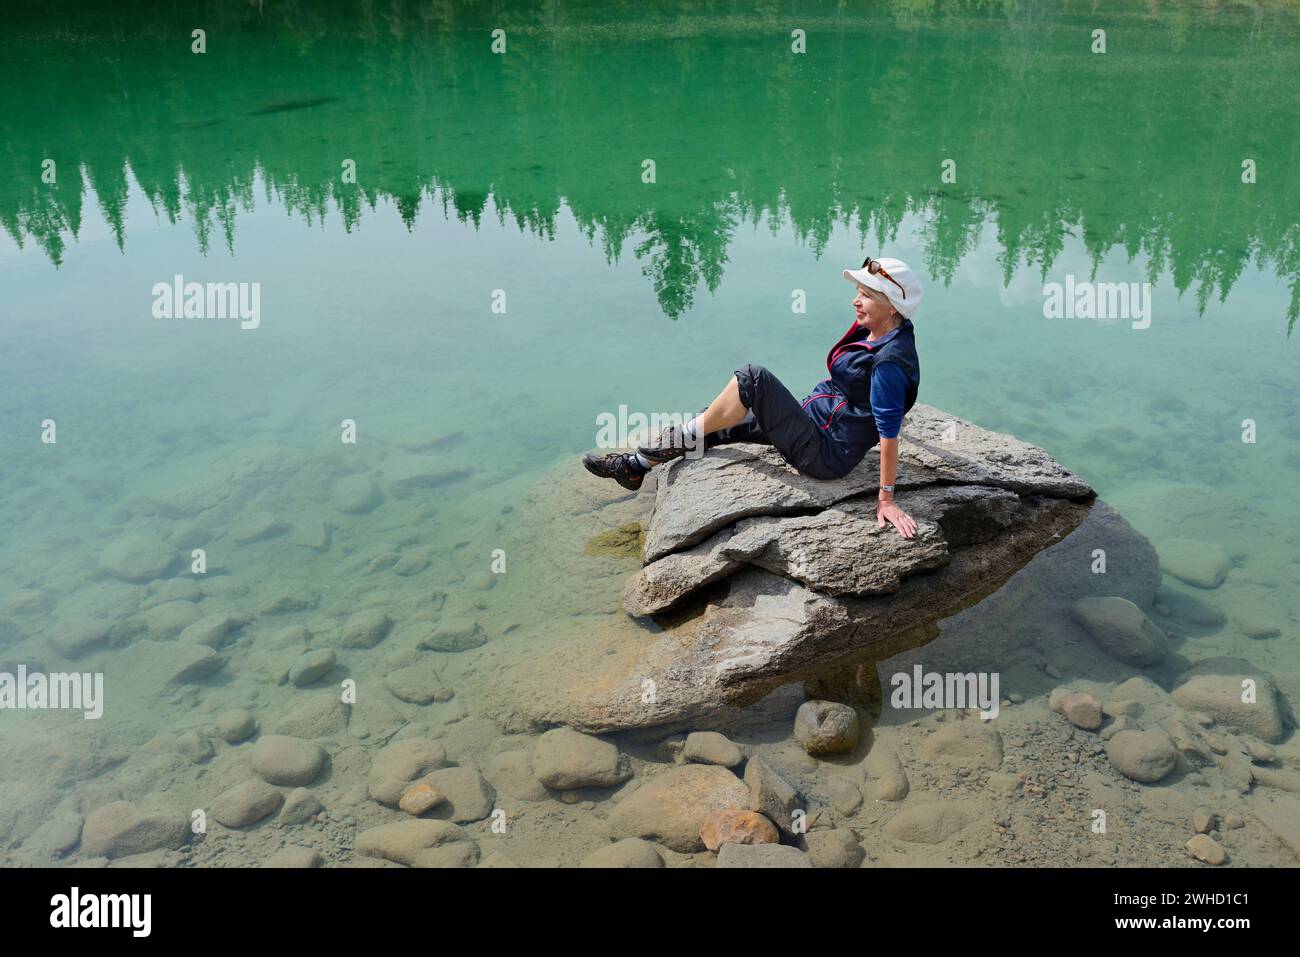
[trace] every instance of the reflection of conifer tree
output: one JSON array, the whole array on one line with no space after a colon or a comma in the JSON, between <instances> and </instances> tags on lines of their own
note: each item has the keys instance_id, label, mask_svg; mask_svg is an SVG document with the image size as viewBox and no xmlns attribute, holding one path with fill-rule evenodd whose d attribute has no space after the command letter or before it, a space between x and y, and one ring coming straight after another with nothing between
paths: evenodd
<instances>
[{"instance_id":1,"label":"reflection of conifer tree","mask_svg":"<svg viewBox=\"0 0 1300 957\"><path fill-rule=\"evenodd\" d=\"M693 305L696 283L702 278L710 293L715 292L720 282L727 248L737 220L735 210L722 203L703 214L692 218L666 215L653 210L641 223L647 237L634 248L634 254L642 263L642 272L652 281L660 306L669 317L676 319Z\"/></svg>"},{"instance_id":2,"label":"reflection of conifer tree","mask_svg":"<svg viewBox=\"0 0 1300 957\"><path fill-rule=\"evenodd\" d=\"M89 161L85 163L88 186L95 194L100 211L113 233L119 249L125 249L125 216L128 193L127 167L124 159L120 156L116 159L107 160L105 164Z\"/></svg>"},{"instance_id":3,"label":"reflection of conifer tree","mask_svg":"<svg viewBox=\"0 0 1300 957\"><path fill-rule=\"evenodd\" d=\"M81 169L69 161L66 165L60 163L55 167L61 171L55 184L33 183L30 175L25 178L26 190L15 187L16 202L11 206L0 207L0 223L21 249L30 238L56 266L61 265L66 247L65 234L76 238L81 230L82 205L85 189Z\"/></svg>"},{"instance_id":4,"label":"reflection of conifer tree","mask_svg":"<svg viewBox=\"0 0 1300 957\"><path fill-rule=\"evenodd\" d=\"M951 283L958 263L979 244L986 215L985 204L977 200L935 189L930 202L923 207L924 219L920 230L927 271L946 285Z\"/></svg>"},{"instance_id":5,"label":"reflection of conifer tree","mask_svg":"<svg viewBox=\"0 0 1300 957\"><path fill-rule=\"evenodd\" d=\"M481 223L482 215L487 205L488 193L484 191L455 190L450 198L458 220L462 222L472 221L476 229Z\"/></svg>"}]
</instances>

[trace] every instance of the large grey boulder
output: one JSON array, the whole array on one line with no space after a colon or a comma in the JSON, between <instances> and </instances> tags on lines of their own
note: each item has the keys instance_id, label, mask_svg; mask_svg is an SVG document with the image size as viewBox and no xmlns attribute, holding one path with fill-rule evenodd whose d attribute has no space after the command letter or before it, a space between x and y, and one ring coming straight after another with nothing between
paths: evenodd
<instances>
[{"instance_id":1,"label":"large grey boulder","mask_svg":"<svg viewBox=\"0 0 1300 957\"><path fill-rule=\"evenodd\" d=\"M714 728L784 685L813 681L861 655L884 657L936 635L939 622L963 613L992 595L1042 552L1056 554L1015 597L1038 620L1083 596L1119 595L1147 608L1159 580L1155 551L1082 480L1035 447L917 404L908 415L901 434L897 500L918 524L916 537L905 539L891 526L877 527L874 510L880 457L873 450L848 477L824 482L797 474L772 447L749 444L721 446L655 470L656 494L653 512L641 521L646 534L641 568L633 572L622 593L628 622L547 644L542 667L502 670L492 703L502 723L516 729L564 725L588 733L652 727ZM1104 548L1115 570L1106 576L1091 573L1091 552Z\"/></svg>"},{"instance_id":2,"label":"large grey boulder","mask_svg":"<svg viewBox=\"0 0 1300 957\"><path fill-rule=\"evenodd\" d=\"M810 478L791 470L776 450L768 446L738 445L716 448L698 459L680 460L659 479L655 520L646 535L645 560L651 562L697 543L741 519L752 516L809 513L878 490L878 455L869 454L861 465L844 478L829 481ZM896 484L899 490L918 489L941 484L1006 489L1020 496L1037 495L1081 499L1095 494L1087 483L1054 461L1045 451L1004 434L991 432L919 403L907 415L900 443L900 459Z\"/></svg>"},{"instance_id":3,"label":"large grey boulder","mask_svg":"<svg viewBox=\"0 0 1300 957\"><path fill-rule=\"evenodd\" d=\"M1002 489L965 485L922 488L906 497L906 510L919 522L916 537L906 540L891 526L877 526L874 496L843 501L814 514L785 517L766 516L747 519L683 553L673 553L649 562L628 586L624 596L624 609L633 616L662 613L700 588L748 566L765 569L798 582L822 594L837 596L870 596L898 592L905 577L946 566L953 547L983 541L1018 523L1024 516L1018 496ZM671 515L673 524L680 524L679 508L698 508L698 503L665 501L661 492L651 530L657 527L659 515Z\"/></svg>"}]
</instances>

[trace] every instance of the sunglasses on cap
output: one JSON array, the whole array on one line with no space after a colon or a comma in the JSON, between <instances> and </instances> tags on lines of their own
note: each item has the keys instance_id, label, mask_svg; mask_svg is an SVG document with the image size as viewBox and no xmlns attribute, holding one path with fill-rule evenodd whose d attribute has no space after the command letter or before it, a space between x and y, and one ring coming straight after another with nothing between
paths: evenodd
<instances>
[{"instance_id":1,"label":"sunglasses on cap","mask_svg":"<svg viewBox=\"0 0 1300 957\"><path fill-rule=\"evenodd\" d=\"M895 279L881 266L879 262L867 257L860 268L865 268L870 275L880 275L898 287L904 299L906 299L906 292L900 283Z\"/></svg>"}]
</instances>

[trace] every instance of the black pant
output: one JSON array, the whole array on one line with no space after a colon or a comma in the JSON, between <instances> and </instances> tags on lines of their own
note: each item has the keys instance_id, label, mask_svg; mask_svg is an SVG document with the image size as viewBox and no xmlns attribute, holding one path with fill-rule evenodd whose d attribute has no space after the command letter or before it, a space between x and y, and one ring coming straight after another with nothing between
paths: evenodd
<instances>
[{"instance_id":1,"label":"black pant","mask_svg":"<svg viewBox=\"0 0 1300 957\"><path fill-rule=\"evenodd\" d=\"M844 473L827 455L827 438L804 411L799 400L765 367L748 364L735 371L741 401L749 411L741 423L707 434L704 449L727 443L748 442L773 445L791 466L801 473L820 479L838 478Z\"/></svg>"}]
</instances>

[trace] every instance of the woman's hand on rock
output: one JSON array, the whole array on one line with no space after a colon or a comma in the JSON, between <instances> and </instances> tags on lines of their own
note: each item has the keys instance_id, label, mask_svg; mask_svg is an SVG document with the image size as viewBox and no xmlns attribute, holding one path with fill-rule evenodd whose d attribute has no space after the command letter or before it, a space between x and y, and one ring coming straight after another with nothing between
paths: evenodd
<instances>
[{"instance_id":1,"label":"woman's hand on rock","mask_svg":"<svg viewBox=\"0 0 1300 957\"><path fill-rule=\"evenodd\" d=\"M876 512L878 527L883 527L887 521L899 530L904 538L913 538L917 528L916 523L912 517L902 510L894 500L889 500L878 500Z\"/></svg>"}]
</instances>

